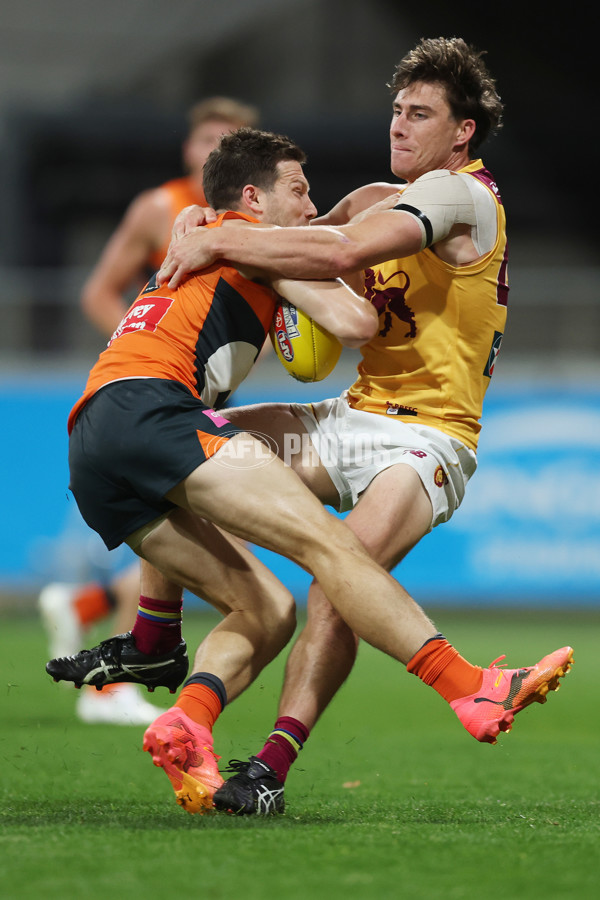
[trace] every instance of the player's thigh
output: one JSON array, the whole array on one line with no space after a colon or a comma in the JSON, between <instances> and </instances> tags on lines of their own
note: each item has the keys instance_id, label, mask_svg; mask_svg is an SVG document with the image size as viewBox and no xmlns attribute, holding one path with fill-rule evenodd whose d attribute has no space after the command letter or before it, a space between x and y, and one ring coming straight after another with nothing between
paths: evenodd
<instances>
[{"instance_id":1,"label":"player's thigh","mask_svg":"<svg viewBox=\"0 0 600 900\"><path fill-rule=\"evenodd\" d=\"M226 417L237 427L265 442L275 454L283 458L283 449L285 445L285 435L290 434L296 434L304 430L297 417L293 414L289 405L282 403L261 403L250 405L226 409Z\"/></svg>"},{"instance_id":2,"label":"player's thigh","mask_svg":"<svg viewBox=\"0 0 600 900\"><path fill-rule=\"evenodd\" d=\"M266 443L275 454L294 470L303 482L322 502L337 506L339 497L326 468L322 463L302 422L288 404L276 403L264 403L227 410L227 418L235 425Z\"/></svg>"},{"instance_id":3,"label":"player's thigh","mask_svg":"<svg viewBox=\"0 0 600 900\"><path fill-rule=\"evenodd\" d=\"M415 468L405 464L397 464L380 472L361 495L357 504L345 519L347 525L357 536L370 555L385 568L390 569L400 561L431 528L432 514L432 503Z\"/></svg>"},{"instance_id":4,"label":"player's thigh","mask_svg":"<svg viewBox=\"0 0 600 900\"><path fill-rule=\"evenodd\" d=\"M349 548L354 543L345 530L340 531L333 519L304 485L295 473L250 434L236 434L213 456L194 470L189 476L167 494L167 498L177 505L211 521L228 532L294 559L304 565L306 561L305 552L333 542L337 534L337 545Z\"/></svg>"},{"instance_id":5,"label":"player's thigh","mask_svg":"<svg viewBox=\"0 0 600 900\"><path fill-rule=\"evenodd\" d=\"M140 556L158 570L155 577L169 579L165 584L181 585L214 606L224 614L247 608L249 602L257 613L277 607L283 609L293 607L293 598L272 572L258 560L243 542L204 519L198 517L186 510L178 509L151 528L138 549Z\"/></svg>"}]
</instances>

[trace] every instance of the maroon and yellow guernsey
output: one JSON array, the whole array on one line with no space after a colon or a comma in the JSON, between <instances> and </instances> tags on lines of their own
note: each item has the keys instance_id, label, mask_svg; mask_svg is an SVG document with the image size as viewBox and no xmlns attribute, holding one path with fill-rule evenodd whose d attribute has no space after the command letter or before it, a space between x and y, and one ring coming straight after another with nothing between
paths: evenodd
<instances>
[{"instance_id":1,"label":"maroon and yellow guernsey","mask_svg":"<svg viewBox=\"0 0 600 900\"><path fill-rule=\"evenodd\" d=\"M504 331L507 311L507 246L504 209L495 183L479 159L459 171L478 179L494 197L498 232L494 247L476 262L456 267L442 261L432 249L425 249L413 256L389 261L366 271L365 293L378 310L380 329L375 338L361 348L363 359L358 368L358 379L350 389L348 399L351 407L437 428L473 449L477 447L484 396L490 380Z\"/></svg>"}]
</instances>

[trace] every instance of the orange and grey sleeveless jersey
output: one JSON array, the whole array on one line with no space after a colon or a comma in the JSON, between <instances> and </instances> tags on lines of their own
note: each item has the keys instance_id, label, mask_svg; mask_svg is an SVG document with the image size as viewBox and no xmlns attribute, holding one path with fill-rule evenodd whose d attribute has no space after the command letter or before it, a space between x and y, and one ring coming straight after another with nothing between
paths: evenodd
<instances>
[{"instance_id":1,"label":"orange and grey sleeveless jersey","mask_svg":"<svg viewBox=\"0 0 600 900\"><path fill-rule=\"evenodd\" d=\"M170 241L172 225L179 212L187 206L194 205L206 206L207 202L203 191L199 189L193 179L189 176L171 180L161 185L158 189L163 190L168 194L170 207L170 217L169 228L162 246L152 253L148 261L148 266L151 271L155 271L159 269L166 255Z\"/></svg>"},{"instance_id":2,"label":"orange and grey sleeveless jersey","mask_svg":"<svg viewBox=\"0 0 600 900\"><path fill-rule=\"evenodd\" d=\"M155 378L174 380L184 385L208 407L219 407L245 378L257 357L273 319L276 297L275 291L245 278L234 268L216 264L189 277L178 287L172 290L165 285L158 287L154 277L131 306L90 373L83 395L71 411L68 426L70 432L81 408L103 386L122 379ZM240 218L254 223L258 220L240 213L228 212L221 215L211 227L219 227L225 218Z\"/></svg>"},{"instance_id":3,"label":"orange and grey sleeveless jersey","mask_svg":"<svg viewBox=\"0 0 600 900\"><path fill-rule=\"evenodd\" d=\"M444 262L429 248L410 257L388 261L366 271L365 293L379 312L379 334L361 349L363 359L358 368L358 379L348 392L349 405L354 408L395 417L403 421L435 427L476 450L484 397L504 333L507 308L507 248L504 210L496 185L479 159L460 170L477 179L491 192L495 203L497 226L495 246L476 262L456 267Z\"/></svg>"}]
</instances>

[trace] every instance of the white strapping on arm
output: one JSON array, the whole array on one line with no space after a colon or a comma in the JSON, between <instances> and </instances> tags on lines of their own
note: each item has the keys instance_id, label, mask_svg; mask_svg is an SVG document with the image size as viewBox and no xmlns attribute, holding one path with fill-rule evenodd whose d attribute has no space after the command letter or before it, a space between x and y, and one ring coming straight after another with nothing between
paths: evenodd
<instances>
[{"instance_id":1,"label":"white strapping on arm","mask_svg":"<svg viewBox=\"0 0 600 900\"><path fill-rule=\"evenodd\" d=\"M490 192L477 179L466 173L455 173L448 170L435 170L422 176L403 190L396 208L411 213L411 209L402 209L406 206L414 209L413 214L423 233L423 247L430 246L446 237L455 224L466 224L471 226L471 237L479 255L483 255L493 249L497 234L497 222L495 202Z\"/></svg>"}]
</instances>

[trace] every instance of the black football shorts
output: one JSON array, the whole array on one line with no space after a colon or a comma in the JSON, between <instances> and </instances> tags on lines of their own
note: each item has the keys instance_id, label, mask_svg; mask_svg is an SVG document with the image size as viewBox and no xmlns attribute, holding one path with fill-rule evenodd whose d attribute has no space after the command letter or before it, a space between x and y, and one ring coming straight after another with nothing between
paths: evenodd
<instances>
[{"instance_id":1,"label":"black football shorts","mask_svg":"<svg viewBox=\"0 0 600 900\"><path fill-rule=\"evenodd\" d=\"M219 414L194 397L184 385L170 380L150 378L138 378L114 382L100 389L84 406L77 417L69 441L70 487L85 522L100 535L109 550L119 545L133 532L175 507L164 495L215 453L225 441L241 431Z\"/></svg>"}]
</instances>

